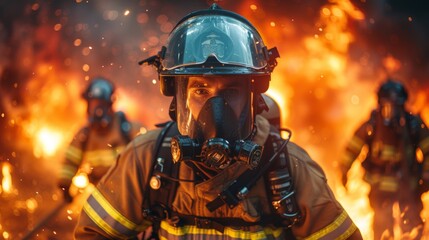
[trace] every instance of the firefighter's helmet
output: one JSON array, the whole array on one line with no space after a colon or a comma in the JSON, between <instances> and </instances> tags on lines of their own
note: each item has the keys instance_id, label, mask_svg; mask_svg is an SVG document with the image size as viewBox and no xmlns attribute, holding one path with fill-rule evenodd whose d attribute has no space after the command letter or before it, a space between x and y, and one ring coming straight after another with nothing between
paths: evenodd
<instances>
[{"instance_id":1,"label":"firefighter's helmet","mask_svg":"<svg viewBox=\"0 0 429 240\"><path fill-rule=\"evenodd\" d=\"M406 89L403 84L395 80L389 79L386 80L380 87L377 93L378 99L379 102L383 100L388 100L393 102L398 105L404 105L408 98L408 94Z\"/></svg>"},{"instance_id":2,"label":"firefighter's helmet","mask_svg":"<svg viewBox=\"0 0 429 240\"><path fill-rule=\"evenodd\" d=\"M247 99L241 99L243 107L238 117L239 124L231 128L241 131L240 138L251 133L253 126L256 94L264 93L268 88L271 73L277 64L276 59L279 55L276 48L267 49L260 35L253 25L243 17L233 12L222 9L214 3L209 9L196 11L185 16L174 28L168 37L166 46L159 52L159 65L155 64L158 68L161 91L165 96L175 96L173 107L173 119L177 120L180 134L196 137L199 133L195 125L198 117L196 113L189 109L188 98L188 84L193 77L201 77L207 79L213 77L222 77L224 81L240 81L243 91L248 93Z\"/></svg>"},{"instance_id":3,"label":"firefighter's helmet","mask_svg":"<svg viewBox=\"0 0 429 240\"><path fill-rule=\"evenodd\" d=\"M111 103L113 102L113 96L115 89L115 88L112 82L106 79L102 78L96 78L92 80L91 81L85 91L83 92L82 97L86 100L88 101L92 99L97 99L105 101Z\"/></svg>"},{"instance_id":4,"label":"firefighter's helmet","mask_svg":"<svg viewBox=\"0 0 429 240\"><path fill-rule=\"evenodd\" d=\"M277 63L275 59L279 56L276 48L267 49L260 35L253 25L243 17L233 12L222 9L215 3L209 9L205 10L196 11L185 16L175 27L170 34L166 45L160 52L159 76L161 87L161 92L165 95L170 96L174 96L175 91L174 84L174 78L180 76L211 75L246 75L251 76L254 80L253 90L260 93L266 91L269 85L270 75Z\"/></svg>"}]
</instances>

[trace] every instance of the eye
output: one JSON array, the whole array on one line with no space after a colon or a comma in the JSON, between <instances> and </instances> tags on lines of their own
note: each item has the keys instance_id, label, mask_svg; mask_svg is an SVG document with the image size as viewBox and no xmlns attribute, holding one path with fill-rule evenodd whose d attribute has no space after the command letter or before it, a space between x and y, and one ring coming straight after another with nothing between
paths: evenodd
<instances>
[{"instance_id":1,"label":"eye","mask_svg":"<svg viewBox=\"0 0 429 240\"><path fill-rule=\"evenodd\" d=\"M195 89L194 92L196 95L205 95L209 94L209 91L207 89L199 88L200 89Z\"/></svg>"}]
</instances>

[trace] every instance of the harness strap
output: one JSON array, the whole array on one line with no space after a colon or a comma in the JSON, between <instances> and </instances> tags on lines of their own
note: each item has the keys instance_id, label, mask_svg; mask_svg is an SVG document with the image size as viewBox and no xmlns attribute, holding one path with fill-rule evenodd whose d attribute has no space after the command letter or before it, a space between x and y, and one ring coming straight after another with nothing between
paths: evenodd
<instances>
[{"instance_id":1,"label":"harness strap","mask_svg":"<svg viewBox=\"0 0 429 240\"><path fill-rule=\"evenodd\" d=\"M248 169L243 173L228 187L220 193L217 198L206 204L209 211L213 212L220 207L225 204L230 208L233 208L238 205L241 200L245 197L253 185L263 176L273 163L285 149L289 139L283 141L282 145L279 147L277 152L271 157L266 155L268 151L264 151L261 159L262 159L257 168L253 169ZM267 142L272 144L271 140L267 140Z\"/></svg>"}]
</instances>

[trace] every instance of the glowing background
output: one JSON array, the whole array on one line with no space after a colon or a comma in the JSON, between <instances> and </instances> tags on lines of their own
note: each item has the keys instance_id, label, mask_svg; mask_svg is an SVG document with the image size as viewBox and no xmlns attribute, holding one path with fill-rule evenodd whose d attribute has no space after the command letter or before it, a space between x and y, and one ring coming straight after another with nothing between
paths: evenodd
<instances>
[{"instance_id":1,"label":"glowing background","mask_svg":"<svg viewBox=\"0 0 429 240\"><path fill-rule=\"evenodd\" d=\"M169 98L161 96L154 69L150 67L139 67L137 62L156 53L164 43L168 34L178 20L191 11L206 8L214 1L169 1L165 0L131 1L96 0L91 1L1 1L0 6L0 133L0 163L5 166L1 176L4 183L1 193L0 232L5 239L16 239L36 224L41 215L49 211L61 197L55 187L55 177L63 157L63 151L75 132L85 121L85 104L79 96L89 78L101 75L113 80L118 88L118 98L115 108L126 112L131 119L140 121L150 129L157 123L168 120ZM425 121L429 121L428 89L429 27L428 8L422 3L403 3L399 0L369 1L330 1L308 0L281 1L277 0L231 1L215 1L226 9L236 11L250 20L261 32L268 47L278 47L281 56L268 93L278 100L283 110L282 125L293 130L293 140L303 146L317 162L321 164L327 173L330 184L365 235L370 231L371 214L365 196L368 187L358 179L362 171L355 165L352 172L355 180L351 184L352 194L346 195L337 183L337 174L333 168L353 130L367 117L376 103L375 92L380 82L390 76L405 82L410 94L409 109L415 113L421 113ZM53 238L68 234L71 228L59 217L40 232L42 238ZM78 206L63 215L74 223Z\"/></svg>"}]
</instances>

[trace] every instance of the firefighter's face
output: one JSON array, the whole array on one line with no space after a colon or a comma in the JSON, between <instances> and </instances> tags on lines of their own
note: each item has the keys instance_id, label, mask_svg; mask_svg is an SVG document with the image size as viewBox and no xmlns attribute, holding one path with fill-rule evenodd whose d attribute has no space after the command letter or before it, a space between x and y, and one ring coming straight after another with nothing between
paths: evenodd
<instances>
[{"instance_id":1,"label":"firefighter's face","mask_svg":"<svg viewBox=\"0 0 429 240\"><path fill-rule=\"evenodd\" d=\"M237 140L246 137L251 133L253 125L253 116L251 84L251 80L249 77L235 76L211 76L209 77L195 76L177 79L176 84L177 112L177 120L180 133L202 141L215 137L227 139L229 141Z\"/></svg>"},{"instance_id":2,"label":"firefighter's face","mask_svg":"<svg viewBox=\"0 0 429 240\"><path fill-rule=\"evenodd\" d=\"M238 79L229 77L212 77L208 78L198 77L190 77L188 83L188 94L187 99L189 108L193 116L196 120L202 108L208 99L215 97L222 97L229 106L233 111L237 120L240 114L246 103L248 93L243 85L242 79Z\"/></svg>"},{"instance_id":3,"label":"firefighter's face","mask_svg":"<svg viewBox=\"0 0 429 240\"><path fill-rule=\"evenodd\" d=\"M398 121L400 117L401 110L401 106L399 105L395 102L388 99L381 99L379 102L379 108L380 114L385 124L388 125L395 121Z\"/></svg>"},{"instance_id":4,"label":"firefighter's face","mask_svg":"<svg viewBox=\"0 0 429 240\"><path fill-rule=\"evenodd\" d=\"M110 123L113 112L111 107L111 103L108 102L100 99L92 99L88 100L88 107L87 111L89 120L91 124L97 127L103 127L101 128L107 127Z\"/></svg>"}]
</instances>

